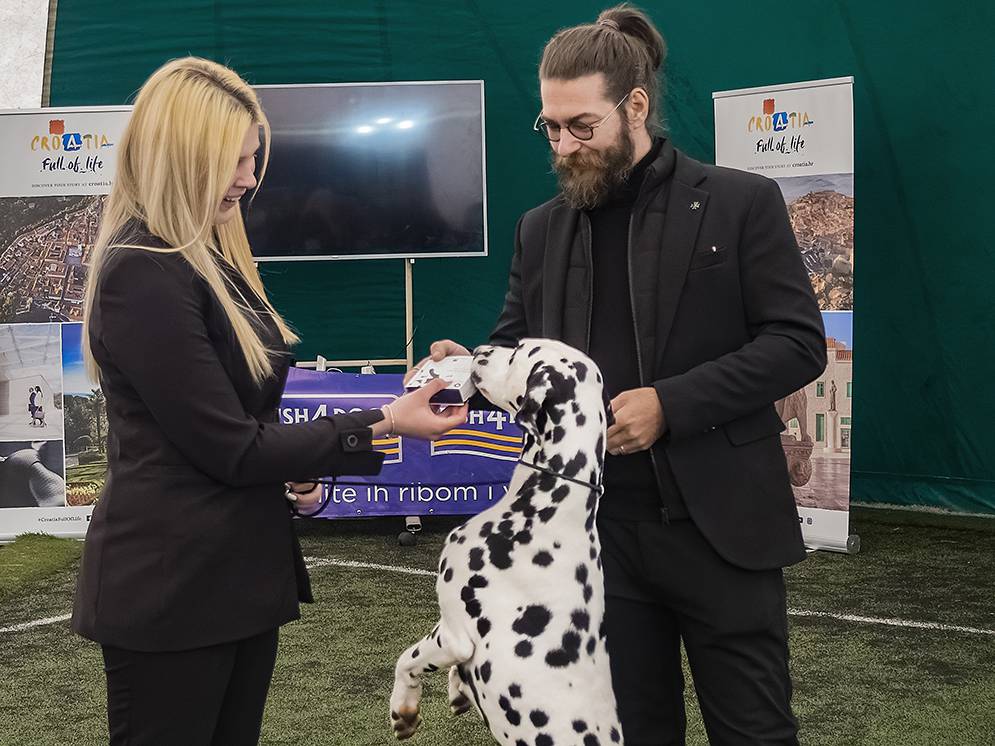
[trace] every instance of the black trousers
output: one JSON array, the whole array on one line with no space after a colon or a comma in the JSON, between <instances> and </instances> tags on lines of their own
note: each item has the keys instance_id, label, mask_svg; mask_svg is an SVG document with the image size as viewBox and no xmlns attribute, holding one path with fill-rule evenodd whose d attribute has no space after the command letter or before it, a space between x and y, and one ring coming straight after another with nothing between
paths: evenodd
<instances>
[{"instance_id":1,"label":"black trousers","mask_svg":"<svg viewBox=\"0 0 995 746\"><path fill-rule=\"evenodd\" d=\"M103 651L107 679L108 713L111 746L254 746L258 743L265 702L274 666L278 643L278 628L251 638L194 650L171 652L139 652L104 646Z\"/></svg>"},{"instance_id":2,"label":"black trousers","mask_svg":"<svg viewBox=\"0 0 995 746\"><path fill-rule=\"evenodd\" d=\"M606 630L614 686L626 746L668 746L685 744L684 681L680 649L683 640L709 741L714 746L757 744L797 745L797 723L790 709L791 683L789 672L785 589L782 570L752 571L733 566L716 553L690 520L664 523L602 519L598 521L606 588Z\"/></svg>"}]
</instances>

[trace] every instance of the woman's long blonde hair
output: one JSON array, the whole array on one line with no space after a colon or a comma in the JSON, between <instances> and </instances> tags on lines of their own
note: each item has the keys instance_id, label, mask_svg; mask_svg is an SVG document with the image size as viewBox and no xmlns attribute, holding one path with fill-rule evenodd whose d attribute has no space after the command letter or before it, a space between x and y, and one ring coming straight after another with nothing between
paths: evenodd
<instances>
[{"instance_id":1,"label":"woman's long blonde hair","mask_svg":"<svg viewBox=\"0 0 995 746\"><path fill-rule=\"evenodd\" d=\"M230 264L242 275L262 303L288 345L299 340L268 300L251 252L239 209L226 224L214 226L215 215L232 182L248 127L256 123L264 132L263 158L258 179L260 185L269 159L269 124L253 89L231 69L205 59L189 57L168 62L156 71L139 91L131 117L118 145L117 174L104 210L97 241L91 254L84 312L83 352L87 368L93 380L99 380L99 372L90 348L88 330L102 270L112 251L149 251L180 254L213 291L228 317L252 375L258 383L272 374L271 351L264 345L251 319L260 316L220 267L221 262ZM138 221L171 247L166 249L126 243L128 223Z\"/></svg>"}]
</instances>

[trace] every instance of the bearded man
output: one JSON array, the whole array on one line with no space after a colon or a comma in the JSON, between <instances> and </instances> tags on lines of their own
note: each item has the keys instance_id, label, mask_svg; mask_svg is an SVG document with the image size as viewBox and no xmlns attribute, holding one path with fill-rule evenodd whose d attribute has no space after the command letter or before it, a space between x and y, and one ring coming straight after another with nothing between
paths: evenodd
<instances>
[{"instance_id":1,"label":"bearded man","mask_svg":"<svg viewBox=\"0 0 995 746\"><path fill-rule=\"evenodd\" d=\"M679 151L661 132L659 70L665 57L665 41L645 14L625 4L602 12L597 22L560 30L546 45L539 70L542 106L534 128L549 141L560 190L553 199L525 213L518 222L507 297L489 343L512 347L525 337L556 338L584 351L600 366L615 419L608 432L603 498L598 516L606 590L606 632L625 743L636 746L685 743L684 682L679 648L684 644L708 736L712 744L797 744L797 724L791 710L784 568L806 556L779 433L784 428L773 404L821 375L827 362L821 315L801 259L778 185L761 176L702 164ZM431 357L468 353L465 347L446 339L432 344Z\"/></svg>"}]
</instances>

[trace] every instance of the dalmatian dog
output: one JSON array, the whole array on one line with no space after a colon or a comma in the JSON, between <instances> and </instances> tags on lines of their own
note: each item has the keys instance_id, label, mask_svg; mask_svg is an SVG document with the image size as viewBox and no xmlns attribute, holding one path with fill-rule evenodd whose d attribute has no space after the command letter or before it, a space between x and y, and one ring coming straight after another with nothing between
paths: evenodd
<instances>
[{"instance_id":1,"label":"dalmatian dog","mask_svg":"<svg viewBox=\"0 0 995 746\"><path fill-rule=\"evenodd\" d=\"M601 490L607 424L600 371L591 360L566 344L548 340L526 339L516 348L478 347L474 352L472 380L483 395L516 418L524 435L523 452L504 498L451 532L441 554L436 587L442 617L432 632L405 651L397 661L389 712L396 737L409 738L418 727L423 675L449 668L448 693L452 713L459 715L474 706L498 743L509 746L608 746L622 743L605 639L603 578L595 519Z\"/></svg>"}]
</instances>

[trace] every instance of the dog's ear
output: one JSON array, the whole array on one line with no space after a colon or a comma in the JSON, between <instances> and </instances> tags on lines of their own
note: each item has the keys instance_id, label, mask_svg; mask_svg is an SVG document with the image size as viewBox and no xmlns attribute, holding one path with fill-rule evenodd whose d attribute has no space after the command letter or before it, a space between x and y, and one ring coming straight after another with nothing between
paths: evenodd
<instances>
[{"instance_id":1,"label":"dog's ear","mask_svg":"<svg viewBox=\"0 0 995 746\"><path fill-rule=\"evenodd\" d=\"M519 409L517 420L519 424L535 422L543 407L544 401L544 386L548 380L548 368L541 360L534 365L527 379L524 397L524 402Z\"/></svg>"}]
</instances>

